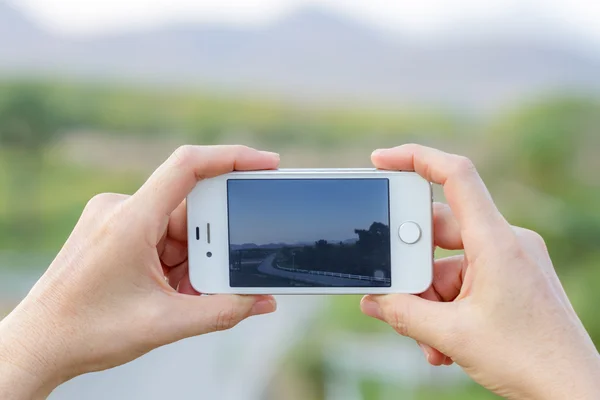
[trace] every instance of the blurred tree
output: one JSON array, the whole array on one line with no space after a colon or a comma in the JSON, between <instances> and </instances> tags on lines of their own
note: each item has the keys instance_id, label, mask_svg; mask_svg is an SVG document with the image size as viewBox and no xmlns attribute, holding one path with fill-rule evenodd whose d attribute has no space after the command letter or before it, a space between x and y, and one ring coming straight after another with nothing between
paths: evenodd
<instances>
[{"instance_id":1,"label":"blurred tree","mask_svg":"<svg viewBox=\"0 0 600 400\"><path fill-rule=\"evenodd\" d=\"M591 148L599 149L600 143L600 103L593 100L582 98L555 98L523 108L514 113L504 117L501 123L494 129L495 137L503 143L502 148L509 150L513 157L512 168L518 170L523 180L549 193L558 194L564 193L565 185L570 188L583 182L579 173L579 161L589 162L587 149Z\"/></svg>"},{"instance_id":2,"label":"blurred tree","mask_svg":"<svg viewBox=\"0 0 600 400\"><path fill-rule=\"evenodd\" d=\"M51 142L58 133L64 121L61 121L60 114L52 104L48 94L42 86L27 84L11 86L0 96L0 141L2 145L33 151L38 151Z\"/></svg>"},{"instance_id":3,"label":"blurred tree","mask_svg":"<svg viewBox=\"0 0 600 400\"><path fill-rule=\"evenodd\" d=\"M552 254L562 262L568 261L572 268L573 261L581 260L598 247L597 242L600 237L600 180L596 172L598 160L596 152L600 147L600 103L592 100L579 98L556 98L526 107L506 116L493 129L492 146L496 162L488 163L487 174L494 176L490 180L494 185L505 184L508 179L517 184L510 192L519 191L519 195L504 199L515 222L520 222L542 233L549 243Z\"/></svg>"},{"instance_id":4,"label":"blurred tree","mask_svg":"<svg viewBox=\"0 0 600 400\"><path fill-rule=\"evenodd\" d=\"M8 224L14 243L14 247L18 248L25 244L31 247L42 234L40 227L40 177L43 167L43 156L45 148L55 139L64 123L60 110L53 104L51 95L44 86L31 84L15 84L3 89L0 95L0 148L5 149L2 153L8 167L7 171L9 186L2 194L7 197L6 203L11 217Z\"/></svg>"}]
</instances>

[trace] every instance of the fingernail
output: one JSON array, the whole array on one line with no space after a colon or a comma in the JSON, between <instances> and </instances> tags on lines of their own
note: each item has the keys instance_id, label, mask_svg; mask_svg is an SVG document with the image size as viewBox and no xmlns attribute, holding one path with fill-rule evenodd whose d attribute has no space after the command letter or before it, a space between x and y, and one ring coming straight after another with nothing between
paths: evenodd
<instances>
[{"instance_id":1,"label":"fingernail","mask_svg":"<svg viewBox=\"0 0 600 400\"><path fill-rule=\"evenodd\" d=\"M361 306L363 313L364 313L369 316L378 319L383 319L381 308L378 303L375 302L369 299L363 299Z\"/></svg>"},{"instance_id":2,"label":"fingernail","mask_svg":"<svg viewBox=\"0 0 600 400\"><path fill-rule=\"evenodd\" d=\"M256 302L253 306L250 314L254 316L268 314L274 312L276 309L276 303L274 299L263 299Z\"/></svg>"},{"instance_id":3,"label":"fingernail","mask_svg":"<svg viewBox=\"0 0 600 400\"><path fill-rule=\"evenodd\" d=\"M385 150L386 149L375 149L377 150L373 151L372 156L378 156L383 154Z\"/></svg>"}]
</instances>

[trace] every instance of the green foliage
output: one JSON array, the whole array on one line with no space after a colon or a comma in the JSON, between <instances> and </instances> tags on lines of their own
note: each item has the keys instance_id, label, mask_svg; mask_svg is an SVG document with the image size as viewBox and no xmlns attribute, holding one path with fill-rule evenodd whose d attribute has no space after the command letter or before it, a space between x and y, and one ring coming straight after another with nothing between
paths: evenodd
<instances>
[{"instance_id":1,"label":"green foliage","mask_svg":"<svg viewBox=\"0 0 600 400\"><path fill-rule=\"evenodd\" d=\"M7 199L12 218L8 221L0 221L3 231L11 232L11 237L22 239L27 238L28 243L35 246L37 242L40 222L38 211L34 206L39 195L40 175L43 165L42 155L44 148L54 140L65 126L65 119L60 109L53 101L52 92L42 86L25 83L19 83L0 91L0 146L13 150L5 153L5 165L14 166L6 180L6 189L2 193Z\"/></svg>"},{"instance_id":2,"label":"green foliage","mask_svg":"<svg viewBox=\"0 0 600 400\"><path fill-rule=\"evenodd\" d=\"M361 141L365 136L376 135L384 141L397 141L399 137L411 135L417 132L430 132L437 137L457 135L460 131L457 119L451 115L435 111L416 111L392 109L367 109L358 107L293 105L253 96L224 97L216 94L129 87L128 88L105 86L47 83L0 82L0 97L14 102L14 93L22 93L25 89L35 94L35 101L41 100L52 108L52 115L60 117L61 126L73 129L90 128L107 133L143 136L152 135L178 135L189 143L208 144L233 141L244 142L257 142L264 145L307 146L325 146L330 148L341 143Z\"/></svg>"},{"instance_id":3,"label":"green foliage","mask_svg":"<svg viewBox=\"0 0 600 400\"><path fill-rule=\"evenodd\" d=\"M102 192L133 193L143 181L143 177L133 173L104 171L66 164L59 156L46 155L43 159L44 167L41 171L35 187L35 198L20 198L12 191L18 188L17 182L6 184L11 180L11 176L17 173L30 162L23 159L31 155L21 153L18 162L14 156L14 150L0 149L0 251L19 251L33 256L38 253L56 253L67 238L79 217L88 200L97 194ZM34 215L35 219L23 219L23 215ZM23 223L33 225L22 228ZM30 175L21 178L30 180ZM20 212L15 212L15 207L19 208ZM18 190L19 196L24 191Z\"/></svg>"},{"instance_id":4,"label":"green foliage","mask_svg":"<svg viewBox=\"0 0 600 400\"><path fill-rule=\"evenodd\" d=\"M582 183L578 173L577 163L581 157L588 156L586 149L600 149L600 102L590 99L573 97L551 99L522 108L506 116L502 120L493 131L504 150L512 156L511 172L518 171L523 182L554 194L564 191L565 187L569 188Z\"/></svg>"},{"instance_id":5,"label":"green foliage","mask_svg":"<svg viewBox=\"0 0 600 400\"><path fill-rule=\"evenodd\" d=\"M493 161L487 165L487 172L492 178L490 184L496 187L509 179L524 188L521 193L514 193L503 203L514 223L526 226L539 232L544 236L559 268L577 268L588 255L598 248L597 241L600 236L600 180L597 173L598 163L597 152L600 148L600 102L589 99L569 97L551 99L525 107L505 116L492 128L491 145L494 149Z\"/></svg>"},{"instance_id":6,"label":"green foliage","mask_svg":"<svg viewBox=\"0 0 600 400\"><path fill-rule=\"evenodd\" d=\"M39 149L52 141L64 125L64 121L60 110L51 100L51 94L42 86L27 84L19 84L0 91L0 144L10 146L31 149Z\"/></svg>"}]
</instances>

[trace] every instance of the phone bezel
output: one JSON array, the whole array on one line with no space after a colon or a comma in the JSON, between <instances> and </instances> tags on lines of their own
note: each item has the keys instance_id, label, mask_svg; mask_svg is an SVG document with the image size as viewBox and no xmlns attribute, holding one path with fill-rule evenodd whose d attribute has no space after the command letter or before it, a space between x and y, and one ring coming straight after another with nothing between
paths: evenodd
<instances>
[{"instance_id":1,"label":"phone bezel","mask_svg":"<svg viewBox=\"0 0 600 400\"><path fill-rule=\"evenodd\" d=\"M187 199L189 274L192 286L200 293L213 294L235 293L240 294L368 294L399 293L421 293L431 286L433 263L432 200L431 184L414 172L385 171L374 169L281 169L268 171L235 172L200 181ZM227 180L232 179L389 179L391 258L391 287L269 287L243 288L230 286L228 219L227 204ZM398 234L399 228L403 222L415 222L421 227L421 238L416 244L403 243ZM210 245L207 241L205 228L210 223ZM200 226L200 241L196 237L196 228ZM206 257L207 252L212 252L212 257Z\"/></svg>"}]
</instances>

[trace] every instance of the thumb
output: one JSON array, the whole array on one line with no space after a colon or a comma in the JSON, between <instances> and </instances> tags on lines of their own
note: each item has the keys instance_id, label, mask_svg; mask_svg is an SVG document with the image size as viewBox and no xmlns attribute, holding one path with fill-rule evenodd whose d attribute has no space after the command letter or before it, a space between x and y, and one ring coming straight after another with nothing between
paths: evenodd
<instances>
[{"instance_id":1,"label":"thumb","mask_svg":"<svg viewBox=\"0 0 600 400\"><path fill-rule=\"evenodd\" d=\"M440 349L447 347L448 343L442 343L442 338L450 337L451 324L455 317L452 309L453 303L444 303L427 300L415 295L403 294L392 294L390 295L369 295L364 297L361 302L361 309L365 314L386 322L400 334L418 341Z\"/></svg>"},{"instance_id":2,"label":"thumb","mask_svg":"<svg viewBox=\"0 0 600 400\"><path fill-rule=\"evenodd\" d=\"M277 168L279 161L279 155L268 152L263 152L243 146L188 146L181 146L167 161L158 168L132 198L138 208L142 210L148 215L169 216L178 207L194 188L199 180L212 177L230 172L234 170L256 170Z\"/></svg>"},{"instance_id":3,"label":"thumb","mask_svg":"<svg viewBox=\"0 0 600 400\"><path fill-rule=\"evenodd\" d=\"M212 332L231 329L245 319L251 316L271 313L276 310L276 300L271 296L212 295L208 296L197 296L178 294L173 298L162 324L167 342L171 342Z\"/></svg>"}]
</instances>

